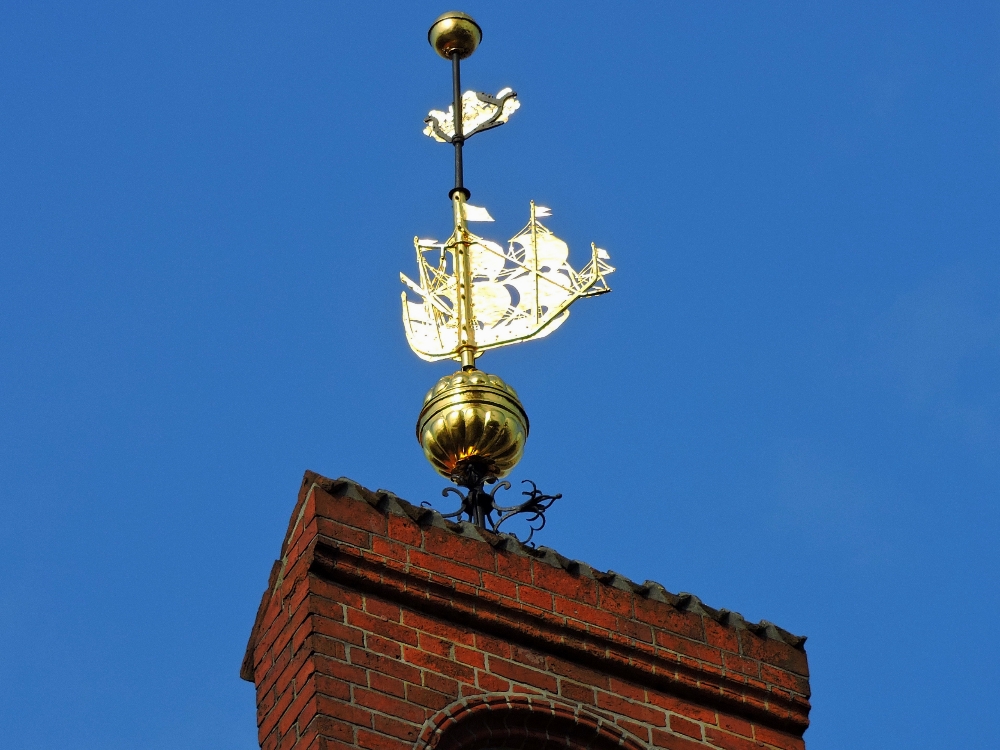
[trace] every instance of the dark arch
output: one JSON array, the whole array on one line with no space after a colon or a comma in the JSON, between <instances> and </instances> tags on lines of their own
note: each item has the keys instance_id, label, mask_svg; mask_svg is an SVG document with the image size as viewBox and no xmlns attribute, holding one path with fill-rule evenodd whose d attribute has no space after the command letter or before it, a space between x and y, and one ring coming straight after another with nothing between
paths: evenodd
<instances>
[{"instance_id":1,"label":"dark arch","mask_svg":"<svg viewBox=\"0 0 1000 750\"><path fill-rule=\"evenodd\" d=\"M413 750L647 750L646 744L608 720L589 712L580 705L565 703L542 697L507 693L479 695L460 700L440 711L425 724Z\"/></svg>"}]
</instances>

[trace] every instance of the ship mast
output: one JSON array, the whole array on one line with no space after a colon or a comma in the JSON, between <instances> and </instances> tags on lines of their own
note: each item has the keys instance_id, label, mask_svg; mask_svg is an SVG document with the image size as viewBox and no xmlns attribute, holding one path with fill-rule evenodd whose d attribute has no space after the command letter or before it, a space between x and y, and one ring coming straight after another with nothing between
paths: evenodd
<instances>
[{"instance_id":1,"label":"ship mast","mask_svg":"<svg viewBox=\"0 0 1000 750\"><path fill-rule=\"evenodd\" d=\"M536 206L534 199L530 203L530 217L531 237L532 259L533 279L534 283L533 308L534 321L537 325L540 319L539 281L538 266L537 239Z\"/></svg>"}]
</instances>

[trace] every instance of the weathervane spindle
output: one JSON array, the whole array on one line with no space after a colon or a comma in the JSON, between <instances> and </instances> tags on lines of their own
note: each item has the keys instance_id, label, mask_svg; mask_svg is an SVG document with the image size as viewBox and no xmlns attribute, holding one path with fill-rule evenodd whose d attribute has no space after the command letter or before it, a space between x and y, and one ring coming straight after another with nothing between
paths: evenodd
<instances>
[{"instance_id":1,"label":"weathervane spindle","mask_svg":"<svg viewBox=\"0 0 1000 750\"><path fill-rule=\"evenodd\" d=\"M417 424L417 438L434 469L468 491L464 495L454 487L444 490L462 497L462 507L448 518L467 516L475 525L493 530L513 515L526 514L533 533L546 523L544 513L559 495L543 495L532 482L525 502L509 507L497 505L494 495L498 489L511 487L504 481L488 492L483 488L509 473L521 458L529 427L526 413L515 391L497 376L477 370L476 361L483 351L548 335L568 319L570 305L578 299L610 292L604 277L614 271L608 253L592 243L590 262L579 272L568 265L569 246L538 221L552 214L549 208L530 203L529 223L511 239L507 248L469 232L468 222L493 222L486 208L468 204L471 195L464 183L463 146L473 135L505 124L520 105L514 90L505 87L495 95L461 90L461 62L474 52L483 38L481 28L469 15L457 11L442 14L429 29L428 40L437 53L452 63L452 104L448 111L432 110L426 119L424 133L436 141L453 144L455 156L455 186L450 191L454 228L448 241L414 238L420 283L400 274L401 282L420 299L415 302L402 292L404 327L411 349L426 361L457 360L462 369L439 380L426 396Z\"/></svg>"}]
</instances>

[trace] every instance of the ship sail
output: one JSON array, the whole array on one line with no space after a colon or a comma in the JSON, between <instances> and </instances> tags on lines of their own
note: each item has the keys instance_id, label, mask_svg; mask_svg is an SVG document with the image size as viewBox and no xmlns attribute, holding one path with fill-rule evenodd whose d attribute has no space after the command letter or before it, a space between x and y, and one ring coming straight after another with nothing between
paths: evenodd
<instances>
[{"instance_id":1,"label":"ship sail","mask_svg":"<svg viewBox=\"0 0 1000 750\"><path fill-rule=\"evenodd\" d=\"M401 274L401 280L421 301L412 301L404 290L402 297L404 326L409 344L416 354L427 361L459 359L457 350L459 344L454 253L460 241L468 242L472 308L477 349L484 350L548 335L567 319L570 305L581 297L592 296L610 291L604 277L613 271L607 252L592 245L590 262L578 273L568 264L569 246L538 221L538 215L548 215L548 210L536 210L533 204L528 224L510 240L506 250L498 244L466 231L460 236L458 231L444 244L414 239L420 278L419 284Z\"/></svg>"}]
</instances>

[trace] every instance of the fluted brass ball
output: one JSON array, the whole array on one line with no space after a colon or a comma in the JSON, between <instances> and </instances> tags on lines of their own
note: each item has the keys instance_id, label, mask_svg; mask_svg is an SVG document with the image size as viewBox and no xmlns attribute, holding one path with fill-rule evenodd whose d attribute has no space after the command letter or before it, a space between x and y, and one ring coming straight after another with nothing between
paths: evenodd
<instances>
[{"instance_id":1,"label":"fluted brass ball","mask_svg":"<svg viewBox=\"0 0 1000 750\"><path fill-rule=\"evenodd\" d=\"M457 11L450 11L439 16L431 26L428 33L428 40L437 53L448 60L454 52L458 52L459 59L464 59L470 56L478 46L482 38L482 31L476 22L467 14Z\"/></svg>"},{"instance_id":2,"label":"fluted brass ball","mask_svg":"<svg viewBox=\"0 0 1000 750\"><path fill-rule=\"evenodd\" d=\"M509 473L521 458L529 429L528 417L515 391L498 377L478 370L459 371L443 378L427 393L417 424L417 438L428 460L439 474L451 478L462 475L470 466L483 476L501 477Z\"/></svg>"}]
</instances>

